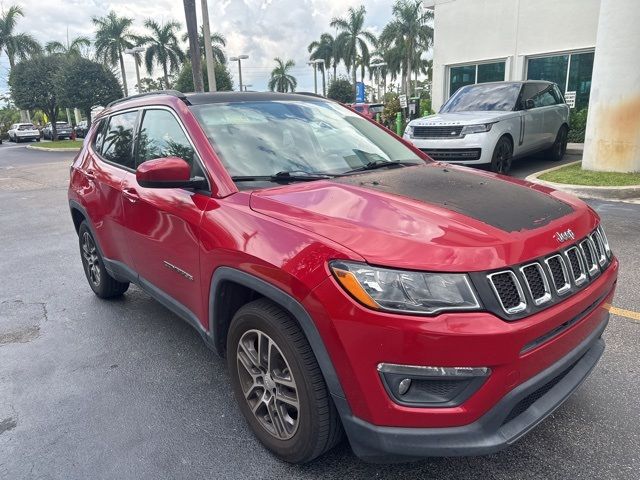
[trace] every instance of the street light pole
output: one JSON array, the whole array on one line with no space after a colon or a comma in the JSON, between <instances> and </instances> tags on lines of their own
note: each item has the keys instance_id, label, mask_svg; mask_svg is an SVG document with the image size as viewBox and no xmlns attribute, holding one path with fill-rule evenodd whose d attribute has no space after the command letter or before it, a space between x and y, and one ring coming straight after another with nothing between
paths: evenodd
<instances>
[{"instance_id":1,"label":"street light pole","mask_svg":"<svg viewBox=\"0 0 640 480\"><path fill-rule=\"evenodd\" d=\"M136 47L129 49L124 50L125 54L131 54L134 59L136 69L137 87L137 92L141 94L140 76L138 60L138 54L144 52L146 48L138 46L140 47Z\"/></svg>"},{"instance_id":2,"label":"street light pole","mask_svg":"<svg viewBox=\"0 0 640 480\"><path fill-rule=\"evenodd\" d=\"M378 103L380 100L380 78L381 68L387 65L387 63L385 62L381 62L379 63L371 64L370 66L376 69L376 75L377 91Z\"/></svg>"},{"instance_id":3,"label":"street light pole","mask_svg":"<svg viewBox=\"0 0 640 480\"><path fill-rule=\"evenodd\" d=\"M322 88L323 96L326 96L326 92L325 73L325 63L324 59L318 59L313 62L316 64L321 64L322 66ZM315 66L314 68L314 78L315 76Z\"/></svg>"},{"instance_id":4,"label":"street light pole","mask_svg":"<svg viewBox=\"0 0 640 480\"><path fill-rule=\"evenodd\" d=\"M243 91L242 77L241 64L241 60L248 59L249 57L248 55L244 54L243 55L239 55L236 57L232 57L231 56L230 61L237 61L238 65L239 79L239 91Z\"/></svg>"},{"instance_id":5,"label":"street light pole","mask_svg":"<svg viewBox=\"0 0 640 480\"><path fill-rule=\"evenodd\" d=\"M317 65L315 61L311 61L307 64L313 66L314 74L314 93L317 94Z\"/></svg>"}]
</instances>

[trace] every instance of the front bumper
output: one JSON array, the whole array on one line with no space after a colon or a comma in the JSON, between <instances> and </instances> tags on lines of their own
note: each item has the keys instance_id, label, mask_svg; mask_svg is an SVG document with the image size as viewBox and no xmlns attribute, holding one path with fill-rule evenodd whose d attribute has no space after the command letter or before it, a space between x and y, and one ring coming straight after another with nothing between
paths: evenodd
<instances>
[{"instance_id":1,"label":"front bumper","mask_svg":"<svg viewBox=\"0 0 640 480\"><path fill-rule=\"evenodd\" d=\"M377 461L404 460L429 456L460 456L489 454L501 450L519 439L559 407L588 376L602 355L605 345L601 336L608 322L608 313L605 319L581 344L560 360L514 389L505 396L488 412L475 422L464 426L444 428L419 428L385 427L376 426L353 416L342 416L342 422L354 451L360 458ZM338 398L337 403L344 401Z\"/></svg>"},{"instance_id":2,"label":"front bumper","mask_svg":"<svg viewBox=\"0 0 640 480\"><path fill-rule=\"evenodd\" d=\"M492 131L484 133L468 134L462 138L430 139L412 138L406 135L402 138L412 143L417 148L431 156L434 160L466 165L486 164L491 162L493 152L497 139Z\"/></svg>"}]
</instances>

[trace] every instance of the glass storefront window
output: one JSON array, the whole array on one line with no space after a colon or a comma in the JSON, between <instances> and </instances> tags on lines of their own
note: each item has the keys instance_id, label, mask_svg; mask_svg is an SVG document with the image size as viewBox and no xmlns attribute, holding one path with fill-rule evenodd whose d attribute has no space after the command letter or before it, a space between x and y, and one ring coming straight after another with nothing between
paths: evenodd
<instances>
[{"instance_id":1,"label":"glass storefront window","mask_svg":"<svg viewBox=\"0 0 640 480\"><path fill-rule=\"evenodd\" d=\"M450 67L450 73L449 96L453 95L458 89L464 86L479 83L498 81L503 81L505 78L505 61L500 62L486 63Z\"/></svg>"},{"instance_id":2,"label":"glass storefront window","mask_svg":"<svg viewBox=\"0 0 640 480\"><path fill-rule=\"evenodd\" d=\"M570 91L576 91L575 109L581 109L588 106L591 84L593 66L594 52L588 52L586 53L575 53L529 59L527 67L527 79L532 80L545 80L555 82L563 93Z\"/></svg>"},{"instance_id":3,"label":"glass storefront window","mask_svg":"<svg viewBox=\"0 0 640 480\"><path fill-rule=\"evenodd\" d=\"M594 55L593 51L588 53L576 54L571 54L567 91L576 91L576 109L581 109L588 106L590 93Z\"/></svg>"},{"instance_id":4,"label":"glass storefront window","mask_svg":"<svg viewBox=\"0 0 640 480\"><path fill-rule=\"evenodd\" d=\"M527 79L534 80L542 80L554 82L564 91L566 84L567 71L569 59L569 55L560 55L556 56L533 58L528 61L527 75Z\"/></svg>"},{"instance_id":5,"label":"glass storefront window","mask_svg":"<svg viewBox=\"0 0 640 480\"><path fill-rule=\"evenodd\" d=\"M468 65L464 66L456 67L451 67L450 72L450 95L451 95L460 88L464 86L476 83L476 65Z\"/></svg>"},{"instance_id":6,"label":"glass storefront window","mask_svg":"<svg viewBox=\"0 0 640 480\"><path fill-rule=\"evenodd\" d=\"M479 64L477 70L477 83L481 83L499 81L503 81L505 78L505 62L497 62L495 63Z\"/></svg>"}]
</instances>

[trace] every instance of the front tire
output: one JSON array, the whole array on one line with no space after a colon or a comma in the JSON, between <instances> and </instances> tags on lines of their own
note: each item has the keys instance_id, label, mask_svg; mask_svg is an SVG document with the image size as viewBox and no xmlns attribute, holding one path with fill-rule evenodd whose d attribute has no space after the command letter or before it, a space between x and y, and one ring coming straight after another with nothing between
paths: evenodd
<instances>
[{"instance_id":1,"label":"front tire","mask_svg":"<svg viewBox=\"0 0 640 480\"><path fill-rule=\"evenodd\" d=\"M513 151L513 147L511 141L507 136L503 136L498 141L494 149L491 162L491 171L506 175L510 171L512 163Z\"/></svg>"},{"instance_id":2,"label":"front tire","mask_svg":"<svg viewBox=\"0 0 640 480\"><path fill-rule=\"evenodd\" d=\"M559 130L553 145L549 151L549 156L552 161L556 162L562 160L566 151L568 139L568 129L566 125L562 125Z\"/></svg>"},{"instance_id":3,"label":"front tire","mask_svg":"<svg viewBox=\"0 0 640 480\"><path fill-rule=\"evenodd\" d=\"M80 251L83 266L87 280L91 288L98 297L105 299L121 296L129 287L129 282L121 282L115 279L108 273L106 269L95 239L86 221L83 221L78 229Z\"/></svg>"},{"instance_id":4,"label":"front tire","mask_svg":"<svg viewBox=\"0 0 640 480\"><path fill-rule=\"evenodd\" d=\"M234 316L230 326L227 341L227 360L233 390L241 411L256 437L273 453L282 460L298 464L308 462L321 455L337 444L342 436L342 427L316 359L306 338L296 322L284 310L265 298L243 305Z\"/></svg>"}]
</instances>

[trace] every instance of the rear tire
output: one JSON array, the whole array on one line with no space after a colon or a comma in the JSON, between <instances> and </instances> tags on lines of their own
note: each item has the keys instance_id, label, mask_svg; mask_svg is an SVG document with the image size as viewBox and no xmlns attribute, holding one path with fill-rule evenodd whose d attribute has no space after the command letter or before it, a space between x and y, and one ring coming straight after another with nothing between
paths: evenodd
<instances>
[{"instance_id":1,"label":"rear tire","mask_svg":"<svg viewBox=\"0 0 640 480\"><path fill-rule=\"evenodd\" d=\"M106 269L95 239L85 219L81 224L78 231L81 257L83 266L87 280L91 288L98 297L105 299L121 296L129 287L129 282L121 282L115 279L108 273Z\"/></svg>"},{"instance_id":2,"label":"rear tire","mask_svg":"<svg viewBox=\"0 0 640 480\"><path fill-rule=\"evenodd\" d=\"M313 352L304 334L289 314L269 300L262 298L249 303L240 308L231 322L227 340L227 358L232 387L242 413L255 435L267 449L284 461L297 464L309 462L335 446L342 439L342 425Z\"/></svg>"},{"instance_id":3,"label":"rear tire","mask_svg":"<svg viewBox=\"0 0 640 480\"><path fill-rule=\"evenodd\" d=\"M510 140L507 136L503 136L498 140L493 153L490 167L493 172L507 175L510 170L512 164L513 148Z\"/></svg>"},{"instance_id":4,"label":"rear tire","mask_svg":"<svg viewBox=\"0 0 640 480\"><path fill-rule=\"evenodd\" d=\"M562 125L559 130L556 137L555 141L553 145L549 150L549 156L552 161L556 162L562 160L563 157L566 151L568 138L568 129L566 125Z\"/></svg>"}]
</instances>

